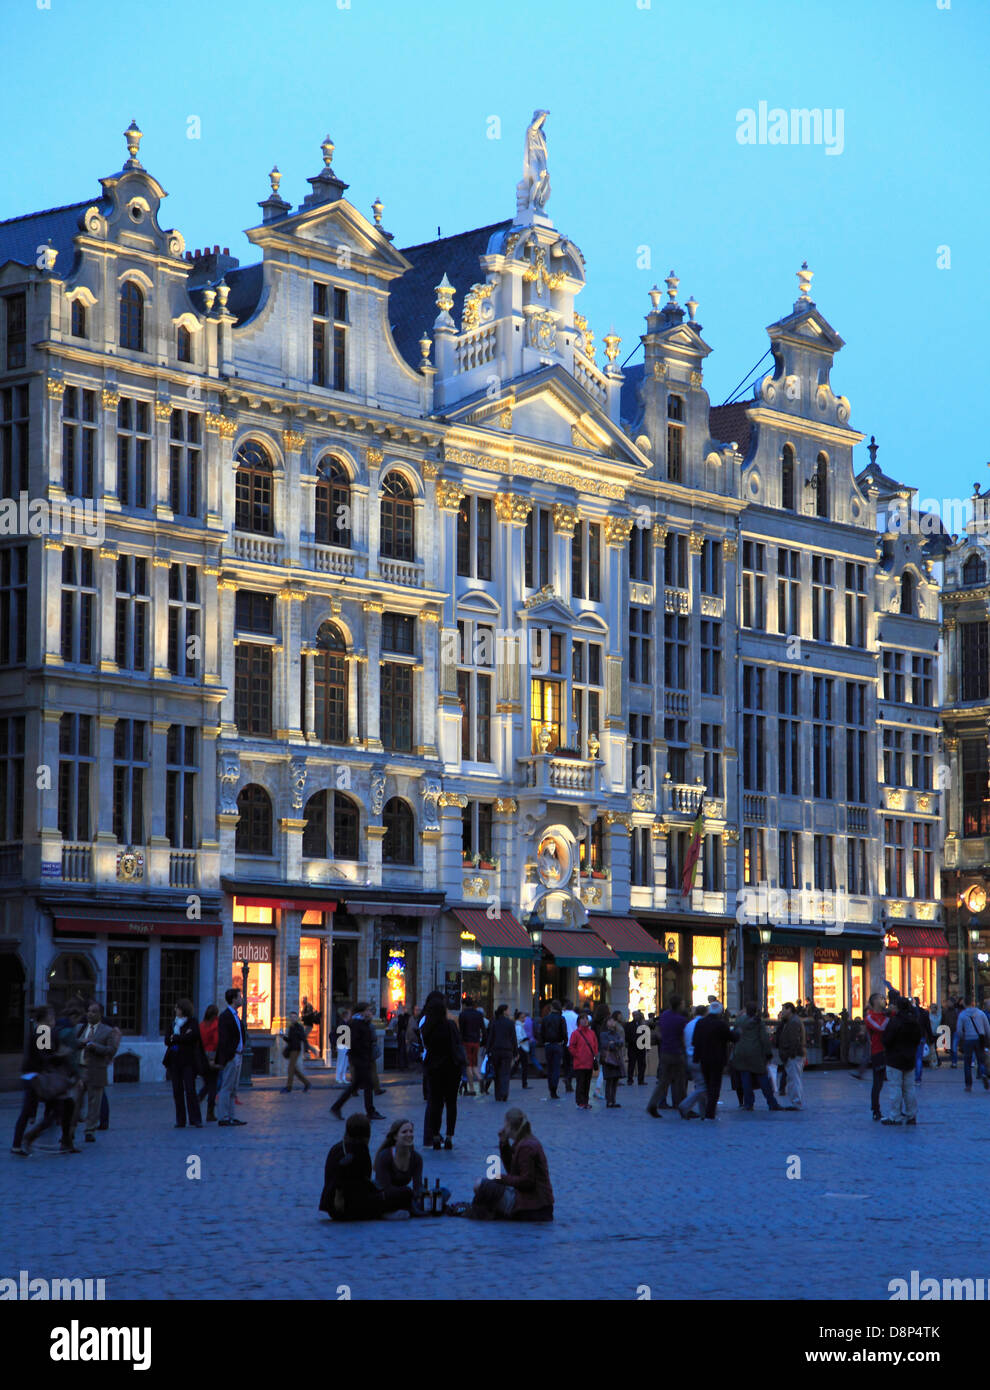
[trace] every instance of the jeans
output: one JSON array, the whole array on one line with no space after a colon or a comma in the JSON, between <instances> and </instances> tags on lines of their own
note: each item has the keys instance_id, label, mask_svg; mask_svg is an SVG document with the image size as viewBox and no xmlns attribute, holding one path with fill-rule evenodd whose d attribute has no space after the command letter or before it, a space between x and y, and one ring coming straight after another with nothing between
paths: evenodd
<instances>
[{"instance_id":1,"label":"jeans","mask_svg":"<svg viewBox=\"0 0 990 1390\"><path fill-rule=\"evenodd\" d=\"M664 1053L660 1054L657 1084L651 1096L648 1108L655 1109L665 1100L668 1089L672 1089L672 1104L677 1107L684 1098L686 1091L686 1056L682 1053Z\"/></svg>"},{"instance_id":2,"label":"jeans","mask_svg":"<svg viewBox=\"0 0 990 1390\"><path fill-rule=\"evenodd\" d=\"M547 1079L549 1092L552 1096L556 1096L560 1080L563 1049L563 1043L545 1043L545 1052L547 1072Z\"/></svg>"},{"instance_id":3,"label":"jeans","mask_svg":"<svg viewBox=\"0 0 990 1390\"><path fill-rule=\"evenodd\" d=\"M902 1111L906 1119L916 1118L917 1113L917 1102L913 1067L902 1071L893 1067L888 1062L886 1066L886 1078L882 1097L883 1119L899 1123Z\"/></svg>"},{"instance_id":4,"label":"jeans","mask_svg":"<svg viewBox=\"0 0 990 1390\"><path fill-rule=\"evenodd\" d=\"M950 1032L950 1040L949 1051L950 1063L954 1068L957 1064L957 1030L953 1028Z\"/></svg>"},{"instance_id":5,"label":"jeans","mask_svg":"<svg viewBox=\"0 0 990 1390\"><path fill-rule=\"evenodd\" d=\"M39 1102L30 1082L23 1082L23 1088L22 1107L15 1125L12 1147L19 1148L29 1121L33 1121L36 1116Z\"/></svg>"},{"instance_id":6,"label":"jeans","mask_svg":"<svg viewBox=\"0 0 990 1390\"><path fill-rule=\"evenodd\" d=\"M233 1119L234 1097L239 1083L243 1058L243 1054L238 1053L224 1065L221 1075L217 1105L220 1120L229 1120Z\"/></svg>"},{"instance_id":7,"label":"jeans","mask_svg":"<svg viewBox=\"0 0 990 1390\"><path fill-rule=\"evenodd\" d=\"M792 1107L801 1108L803 1104L803 1077L804 1057L794 1057L788 1059L786 1063L787 1094Z\"/></svg>"},{"instance_id":8,"label":"jeans","mask_svg":"<svg viewBox=\"0 0 990 1390\"><path fill-rule=\"evenodd\" d=\"M743 1095L743 1109L752 1110L754 1105L754 1082L766 1099L769 1110L776 1110L781 1108L773 1092L771 1081L765 1071L761 1073L753 1073L745 1070L739 1073L741 1079Z\"/></svg>"},{"instance_id":9,"label":"jeans","mask_svg":"<svg viewBox=\"0 0 990 1390\"><path fill-rule=\"evenodd\" d=\"M964 1067L964 1082L966 1087L970 1087L972 1083L972 1062L975 1054L977 1062L977 1073L979 1078L985 1078L987 1073L984 1050L982 1046L978 1047L978 1043L976 1039L969 1040L963 1039L962 1044Z\"/></svg>"},{"instance_id":10,"label":"jeans","mask_svg":"<svg viewBox=\"0 0 990 1390\"><path fill-rule=\"evenodd\" d=\"M346 1082L346 1076L348 1068L348 1054L347 1050L339 1047L337 1055L336 1070L335 1078L337 1082L342 1084Z\"/></svg>"},{"instance_id":11,"label":"jeans","mask_svg":"<svg viewBox=\"0 0 990 1390\"><path fill-rule=\"evenodd\" d=\"M310 1084L306 1077L301 1064L301 1050L294 1050L289 1053L286 1089L292 1091L293 1083L297 1076L305 1090L309 1089Z\"/></svg>"},{"instance_id":12,"label":"jeans","mask_svg":"<svg viewBox=\"0 0 990 1390\"><path fill-rule=\"evenodd\" d=\"M873 1115L879 1115L881 1111L880 1103L881 1091L885 1081L885 1068L884 1053L872 1054L870 1060L873 1076L871 1095L871 1107Z\"/></svg>"},{"instance_id":13,"label":"jeans","mask_svg":"<svg viewBox=\"0 0 990 1390\"><path fill-rule=\"evenodd\" d=\"M499 1053L491 1055L494 1069L494 1088L496 1101L507 1101L509 1097L509 1085L512 1063L512 1053Z\"/></svg>"},{"instance_id":14,"label":"jeans","mask_svg":"<svg viewBox=\"0 0 990 1390\"><path fill-rule=\"evenodd\" d=\"M921 1084L924 1060L924 1052L926 1044L923 1041L919 1043L916 1053L915 1064L915 1082L917 1086Z\"/></svg>"}]
</instances>

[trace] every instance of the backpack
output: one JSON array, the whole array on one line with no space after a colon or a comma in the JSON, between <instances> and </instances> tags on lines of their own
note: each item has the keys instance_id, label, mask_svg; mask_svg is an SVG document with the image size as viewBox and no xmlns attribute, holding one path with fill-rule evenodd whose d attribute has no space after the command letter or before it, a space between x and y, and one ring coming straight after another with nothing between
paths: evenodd
<instances>
[{"instance_id":1,"label":"backpack","mask_svg":"<svg viewBox=\"0 0 990 1390\"><path fill-rule=\"evenodd\" d=\"M551 1011L542 1022L542 1039L545 1044L562 1043L566 1041L567 1029L562 1014L556 1011Z\"/></svg>"}]
</instances>

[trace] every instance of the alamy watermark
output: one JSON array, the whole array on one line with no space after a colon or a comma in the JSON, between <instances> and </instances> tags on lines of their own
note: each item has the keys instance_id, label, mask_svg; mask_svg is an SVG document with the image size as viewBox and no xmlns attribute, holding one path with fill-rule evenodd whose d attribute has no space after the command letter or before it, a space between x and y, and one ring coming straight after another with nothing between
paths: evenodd
<instances>
[{"instance_id":1,"label":"alamy watermark","mask_svg":"<svg viewBox=\"0 0 990 1390\"><path fill-rule=\"evenodd\" d=\"M840 155L844 149L844 109L769 108L768 102L761 100L756 109L742 107L736 114L737 127L736 136L737 142L742 145L824 145L826 155Z\"/></svg>"},{"instance_id":2,"label":"alamy watermark","mask_svg":"<svg viewBox=\"0 0 990 1390\"><path fill-rule=\"evenodd\" d=\"M17 498L0 498L0 536L65 536L102 542L105 536L105 513L102 503L87 499L69 498L50 500L30 496L26 490L21 490Z\"/></svg>"}]
</instances>

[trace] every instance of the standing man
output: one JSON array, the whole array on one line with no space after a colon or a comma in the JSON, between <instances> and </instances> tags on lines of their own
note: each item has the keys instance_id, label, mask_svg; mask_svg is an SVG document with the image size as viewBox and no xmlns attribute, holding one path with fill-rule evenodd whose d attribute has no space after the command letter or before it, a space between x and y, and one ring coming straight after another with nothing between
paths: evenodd
<instances>
[{"instance_id":1,"label":"standing man","mask_svg":"<svg viewBox=\"0 0 990 1390\"><path fill-rule=\"evenodd\" d=\"M701 1101L705 1102L704 1118L716 1120L722 1079L728 1056L729 1046L739 1035L730 1027L719 1000L710 998L708 1013L698 1020L692 1035L692 1047L695 1061L700 1068L704 1084L683 1101L678 1108L682 1118L689 1119L696 1113L695 1108Z\"/></svg>"},{"instance_id":2,"label":"standing man","mask_svg":"<svg viewBox=\"0 0 990 1390\"><path fill-rule=\"evenodd\" d=\"M651 1116L658 1117L660 1105L666 1108L666 1095L669 1087L672 1091L673 1106L679 1106L685 1097L687 1079L684 1034L688 1021L687 1017L681 1010L682 998L675 994L670 997L668 1008L661 1013L657 1026L660 1043L657 1083L646 1109Z\"/></svg>"},{"instance_id":3,"label":"standing man","mask_svg":"<svg viewBox=\"0 0 990 1390\"><path fill-rule=\"evenodd\" d=\"M892 1014L884 1031L884 1047L886 1078L882 1099L884 1113L882 1123L886 1126L899 1125L903 1122L908 1125L917 1124L917 1102L915 1080L915 1057L921 1037L921 1028L909 999L896 993L892 1000Z\"/></svg>"},{"instance_id":4,"label":"standing man","mask_svg":"<svg viewBox=\"0 0 990 1390\"><path fill-rule=\"evenodd\" d=\"M788 1086L789 1106L784 1108L803 1109L803 1071L806 1055L806 1046L804 1025L791 1002L783 1004L780 1028L778 1032L778 1052L785 1069Z\"/></svg>"},{"instance_id":5,"label":"standing man","mask_svg":"<svg viewBox=\"0 0 990 1390\"><path fill-rule=\"evenodd\" d=\"M94 1143L99 1120L102 1100L108 1077L108 1065L116 1050L115 1039L115 1029L103 1022L103 1008L99 1003L92 1001L88 1004L85 1022L79 1026L78 1035L82 1047L81 1056L82 1092L85 1096L86 1104L85 1143ZM75 1120L82 1118L77 1110Z\"/></svg>"},{"instance_id":6,"label":"standing man","mask_svg":"<svg viewBox=\"0 0 990 1390\"><path fill-rule=\"evenodd\" d=\"M573 1059L569 1048L570 1040L578 1026L578 1016L570 999L564 999L563 1004L562 1014L567 1030L567 1044L564 1049L562 1070L565 1083L565 1089L567 1093L571 1093L573 1089Z\"/></svg>"},{"instance_id":7,"label":"standing man","mask_svg":"<svg viewBox=\"0 0 990 1390\"><path fill-rule=\"evenodd\" d=\"M516 1031L514 1021L507 1016L508 1005L503 1004L498 1006L490 1028L487 1043L487 1050L491 1057L494 1073L495 1100L503 1102L508 1101L510 1078L514 1053L516 1049Z\"/></svg>"},{"instance_id":8,"label":"standing man","mask_svg":"<svg viewBox=\"0 0 990 1390\"><path fill-rule=\"evenodd\" d=\"M458 1020L459 1029L466 1059L466 1096L477 1096L480 1079L479 1070L479 1054L485 1031L485 1022L483 1014L476 1006L473 996L466 996Z\"/></svg>"},{"instance_id":9,"label":"standing man","mask_svg":"<svg viewBox=\"0 0 990 1390\"><path fill-rule=\"evenodd\" d=\"M975 1055L977 1062L977 1071L985 1089L990 1089L985 1058L985 1050L987 1042L990 1038L990 1024L985 1013L976 1007L975 1001L971 1001L958 1015L957 1026L958 1041L961 1045L963 1054L965 1091L972 1091L972 1063Z\"/></svg>"},{"instance_id":10,"label":"standing man","mask_svg":"<svg viewBox=\"0 0 990 1390\"><path fill-rule=\"evenodd\" d=\"M869 1041L870 1057L870 1065L872 1072L871 1109L874 1121L881 1120L880 1098L885 1079L884 1035L890 1020L883 1006L883 996L877 992L870 996L868 1009L864 1019Z\"/></svg>"},{"instance_id":11,"label":"standing man","mask_svg":"<svg viewBox=\"0 0 990 1390\"><path fill-rule=\"evenodd\" d=\"M624 1026L625 1039L627 1051L627 1085L632 1086L634 1082L634 1074L639 1085L646 1085L646 1069L649 1047L649 1031L645 1035L640 1032L641 1027L645 1028L645 1019L641 1010L636 1010L629 1021ZM639 1045L642 1039L646 1045Z\"/></svg>"},{"instance_id":12,"label":"standing man","mask_svg":"<svg viewBox=\"0 0 990 1390\"><path fill-rule=\"evenodd\" d=\"M550 1011L542 1021L542 1035L544 1047L549 1095L551 1099L558 1099L558 1089L560 1078L562 1061L568 1039L568 1028L562 1013L560 1002L554 998L550 1005Z\"/></svg>"},{"instance_id":13,"label":"standing man","mask_svg":"<svg viewBox=\"0 0 990 1390\"><path fill-rule=\"evenodd\" d=\"M351 1084L331 1107L330 1113L342 1120L343 1105L353 1096L363 1091L366 1115L370 1119L385 1118L374 1108L374 1068L376 1041L371 1022L373 1011L367 1002L363 1001L357 1004L348 1024L350 1032L348 1052L352 1076Z\"/></svg>"},{"instance_id":14,"label":"standing man","mask_svg":"<svg viewBox=\"0 0 990 1390\"><path fill-rule=\"evenodd\" d=\"M242 990L229 987L225 992L226 1007L218 1016L218 1040L215 1062L220 1069L220 1087L216 1105L220 1115L218 1124L225 1127L242 1126L248 1122L233 1117L234 1100L240 1078L245 1040L243 1026L238 1012L242 999Z\"/></svg>"},{"instance_id":15,"label":"standing man","mask_svg":"<svg viewBox=\"0 0 990 1390\"><path fill-rule=\"evenodd\" d=\"M956 1042L959 1007L959 1001L950 995L948 1003L942 1010L942 1022L949 1031L949 1057L951 1069L957 1069L957 1053Z\"/></svg>"}]
</instances>

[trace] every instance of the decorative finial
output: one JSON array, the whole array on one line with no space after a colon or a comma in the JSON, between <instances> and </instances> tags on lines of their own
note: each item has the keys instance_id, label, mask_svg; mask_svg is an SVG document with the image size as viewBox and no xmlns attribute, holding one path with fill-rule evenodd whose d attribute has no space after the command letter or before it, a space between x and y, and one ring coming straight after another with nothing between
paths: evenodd
<instances>
[{"instance_id":1,"label":"decorative finial","mask_svg":"<svg viewBox=\"0 0 990 1390\"><path fill-rule=\"evenodd\" d=\"M223 277L219 282L216 288L220 307L221 310L225 310L231 288Z\"/></svg>"},{"instance_id":2,"label":"decorative finial","mask_svg":"<svg viewBox=\"0 0 990 1390\"><path fill-rule=\"evenodd\" d=\"M688 311L690 324L695 324L697 310L698 308L698 302L693 296L688 300L686 302L686 307Z\"/></svg>"},{"instance_id":3,"label":"decorative finial","mask_svg":"<svg viewBox=\"0 0 990 1390\"><path fill-rule=\"evenodd\" d=\"M125 140L130 158L129 162L135 165L139 165L139 153L140 143L143 137L143 133L134 119L124 133Z\"/></svg>"},{"instance_id":4,"label":"decorative finial","mask_svg":"<svg viewBox=\"0 0 990 1390\"><path fill-rule=\"evenodd\" d=\"M440 283L435 287L436 303L441 312L449 313L453 305L455 288L449 281L445 272Z\"/></svg>"},{"instance_id":5,"label":"decorative finial","mask_svg":"<svg viewBox=\"0 0 990 1390\"><path fill-rule=\"evenodd\" d=\"M812 302L810 295L811 283L814 273L808 269L807 261L803 261L801 269L796 274L798 279L801 292L799 298L799 302Z\"/></svg>"},{"instance_id":6,"label":"decorative finial","mask_svg":"<svg viewBox=\"0 0 990 1390\"><path fill-rule=\"evenodd\" d=\"M871 467L876 465L876 455L878 450L878 446L875 440L875 436L871 435L870 442L868 446L868 451L870 458Z\"/></svg>"},{"instance_id":7,"label":"decorative finial","mask_svg":"<svg viewBox=\"0 0 990 1390\"><path fill-rule=\"evenodd\" d=\"M384 209L384 205L378 196L372 204L372 209L375 225L379 230L382 226L382 217Z\"/></svg>"},{"instance_id":8,"label":"decorative finial","mask_svg":"<svg viewBox=\"0 0 990 1390\"><path fill-rule=\"evenodd\" d=\"M613 325L608 334L603 335L602 341L604 345L605 355L610 365L613 364L618 355L621 337L616 334Z\"/></svg>"},{"instance_id":9,"label":"decorative finial","mask_svg":"<svg viewBox=\"0 0 990 1390\"><path fill-rule=\"evenodd\" d=\"M323 153L324 166L329 169L331 166L335 148L335 144L329 135L326 135L321 145L322 155Z\"/></svg>"},{"instance_id":10,"label":"decorative finial","mask_svg":"<svg viewBox=\"0 0 990 1390\"><path fill-rule=\"evenodd\" d=\"M651 300L653 312L658 312L660 301L662 297L662 293L655 283L648 293Z\"/></svg>"},{"instance_id":11,"label":"decorative finial","mask_svg":"<svg viewBox=\"0 0 990 1390\"><path fill-rule=\"evenodd\" d=\"M272 169L268 175L270 182L272 194L277 197L282 177L277 165L273 165Z\"/></svg>"},{"instance_id":12,"label":"decorative finial","mask_svg":"<svg viewBox=\"0 0 990 1390\"><path fill-rule=\"evenodd\" d=\"M40 249L39 261L41 262L39 268L47 272L52 271L55 266L58 254L57 249L53 247L50 237L45 246Z\"/></svg>"},{"instance_id":13,"label":"decorative finial","mask_svg":"<svg viewBox=\"0 0 990 1390\"><path fill-rule=\"evenodd\" d=\"M212 309L217 296L216 291L212 288L206 288L203 292L204 304L208 314Z\"/></svg>"},{"instance_id":14,"label":"decorative finial","mask_svg":"<svg viewBox=\"0 0 990 1390\"><path fill-rule=\"evenodd\" d=\"M679 279L675 274L673 269L665 280L668 297L670 304L675 303L677 298L677 289L679 285Z\"/></svg>"},{"instance_id":15,"label":"decorative finial","mask_svg":"<svg viewBox=\"0 0 990 1390\"><path fill-rule=\"evenodd\" d=\"M419 346L421 354L421 367L427 367L429 364L429 359L432 346L432 341L425 329L423 335L419 341Z\"/></svg>"}]
</instances>

